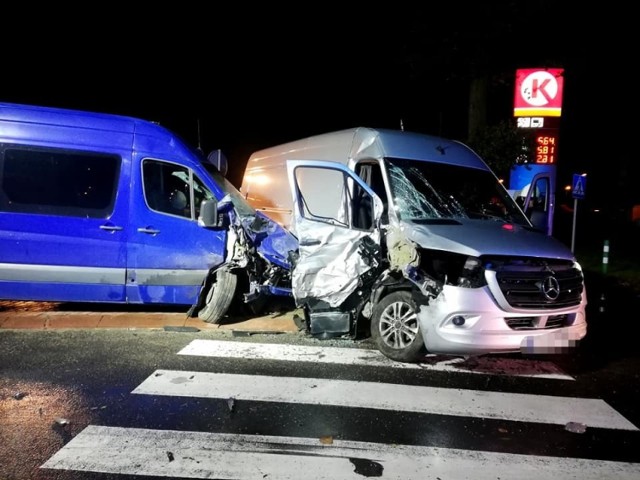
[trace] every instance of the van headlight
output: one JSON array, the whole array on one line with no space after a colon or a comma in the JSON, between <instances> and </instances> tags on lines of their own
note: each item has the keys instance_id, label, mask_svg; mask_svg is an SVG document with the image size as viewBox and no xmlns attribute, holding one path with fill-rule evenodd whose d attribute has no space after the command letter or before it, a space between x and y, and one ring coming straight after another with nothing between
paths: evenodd
<instances>
[{"instance_id":1,"label":"van headlight","mask_svg":"<svg viewBox=\"0 0 640 480\"><path fill-rule=\"evenodd\" d=\"M486 281L484 273L484 267L481 259L477 257L442 251L426 249L420 249L419 253L420 257L419 263L419 267L428 276L445 285L449 285L467 288L478 288L486 285Z\"/></svg>"},{"instance_id":2,"label":"van headlight","mask_svg":"<svg viewBox=\"0 0 640 480\"><path fill-rule=\"evenodd\" d=\"M486 285L486 280L484 274L484 269L481 261L478 257L468 256L463 267L462 272L458 279L457 286L468 288L477 288Z\"/></svg>"}]
</instances>

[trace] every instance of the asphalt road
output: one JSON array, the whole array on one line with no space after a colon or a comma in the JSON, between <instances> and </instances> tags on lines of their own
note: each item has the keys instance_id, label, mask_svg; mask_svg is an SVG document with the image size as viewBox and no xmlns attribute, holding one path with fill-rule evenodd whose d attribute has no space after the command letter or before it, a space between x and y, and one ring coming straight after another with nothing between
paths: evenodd
<instances>
[{"instance_id":1,"label":"asphalt road","mask_svg":"<svg viewBox=\"0 0 640 480\"><path fill-rule=\"evenodd\" d=\"M46 312L50 319L27 328L15 325L36 312L5 308L1 313L13 323L0 325L0 479L241 478L319 479L324 478L531 478L640 478L640 381L640 367L633 310L635 296L620 302L623 290L605 291L605 303L592 302L589 307L590 329L587 339L571 354L539 356L502 355L470 359L430 356L420 365L399 364L382 357L368 341L311 339L283 315L248 325L252 319L233 320L223 328L203 328L186 324L181 312L120 312L122 325L65 326L50 316L65 317L65 312ZM281 331L263 329L278 318L283 322ZM150 314L156 324L132 324ZM66 312L93 316L82 308ZM93 312L104 320L105 312Z\"/></svg>"}]
</instances>

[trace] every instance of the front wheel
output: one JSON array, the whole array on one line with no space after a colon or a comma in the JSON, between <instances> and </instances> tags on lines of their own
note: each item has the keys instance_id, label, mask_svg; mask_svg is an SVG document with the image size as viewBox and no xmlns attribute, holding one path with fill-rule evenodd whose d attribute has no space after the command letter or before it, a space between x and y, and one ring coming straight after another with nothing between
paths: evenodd
<instances>
[{"instance_id":1,"label":"front wheel","mask_svg":"<svg viewBox=\"0 0 640 480\"><path fill-rule=\"evenodd\" d=\"M209 285L204 306L198 311L198 317L205 322L213 324L218 324L222 318L227 312L233 302L238 282L237 274L223 269L216 272L213 282Z\"/></svg>"},{"instance_id":2,"label":"front wheel","mask_svg":"<svg viewBox=\"0 0 640 480\"><path fill-rule=\"evenodd\" d=\"M417 362L425 353L425 346L417 315L416 305L409 291L396 291L383 298L374 308L371 320L371 335L379 350L386 356L397 361L409 363Z\"/></svg>"}]
</instances>

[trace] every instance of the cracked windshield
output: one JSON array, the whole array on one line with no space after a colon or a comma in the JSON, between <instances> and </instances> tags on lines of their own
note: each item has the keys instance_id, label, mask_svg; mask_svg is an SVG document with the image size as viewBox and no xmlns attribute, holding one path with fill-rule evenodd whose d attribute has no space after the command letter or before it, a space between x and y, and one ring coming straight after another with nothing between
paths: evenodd
<instances>
[{"instance_id":1,"label":"cracked windshield","mask_svg":"<svg viewBox=\"0 0 640 480\"><path fill-rule=\"evenodd\" d=\"M502 186L490 172L476 169L435 162L430 163L401 159L386 158L386 162L395 209L400 219L417 223L443 219L487 219L529 225L526 218Z\"/></svg>"}]
</instances>

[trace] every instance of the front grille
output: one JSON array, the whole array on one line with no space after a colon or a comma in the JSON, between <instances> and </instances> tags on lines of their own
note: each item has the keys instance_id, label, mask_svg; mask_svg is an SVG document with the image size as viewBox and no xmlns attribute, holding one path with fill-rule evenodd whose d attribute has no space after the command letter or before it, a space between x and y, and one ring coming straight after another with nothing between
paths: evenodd
<instances>
[{"instance_id":1,"label":"front grille","mask_svg":"<svg viewBox=\"0 0 640 480\"><path fill-rule=\"evenodd\" d=\"M532 309L558 309L579 305L584 287L583 273L570 261L547 259L536 259L516 257L493 257L485 259L485 268L489 270L495 270L499 287L510 306L517 308ZM545 296L543 289L545 282L553 286L557 286L557 295ZM551 279L557 280L556 285Z\"/></svg>"},{"instance_id":2,"label":"front grille","mask_svg":"<svg viewBox=\"0 0 640 480\"><path fill-rule=\"evenodd\" d=\"M569 315L565 314L560 315L553 315L548 317L546 322L543 326L543 317L534 316L524 317L508 317L504 319L508 327L514 330L526 330L549 329L560 328L569 325Z\"/></svg>"}]
</instances>

